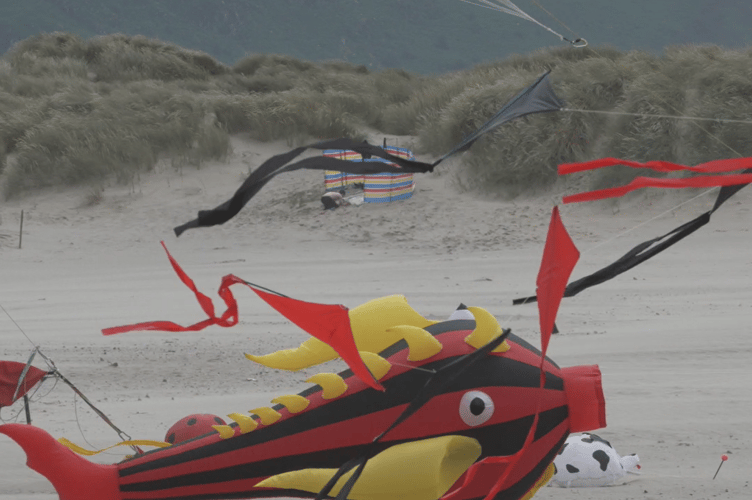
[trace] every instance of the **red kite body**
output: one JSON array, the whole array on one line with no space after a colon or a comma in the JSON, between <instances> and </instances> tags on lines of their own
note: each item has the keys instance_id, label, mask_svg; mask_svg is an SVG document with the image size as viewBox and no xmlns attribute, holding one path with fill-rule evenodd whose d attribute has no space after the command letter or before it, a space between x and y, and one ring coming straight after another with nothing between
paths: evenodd
<instances>
[{"instance_id":1,"label":"red kite body","mask_svg":"<svg viewBox=\"0 0 752 500\"><path fill-rule=\"evenodd\" d=\"M195 439L147 453L115 465L96 465L68 450L38 427L14 424L0 426L0 431L14 439L26 450L29 466L46 476L56 488L62 500L211 499L278 497L314 497L337 468L373 447L374 469L412 459L425 462L423 454L444 456L428 478L403 467L403 478L378 477L380 471L366 469L348 498L361 498L357 490L361 480L370 487L371 498L389 498L394 480L418 491L403 491L403 498L444 498L456 500L484 498L506 468L512 468L495 498L515 499L523 497L545 473L569 432L590 431L605 425L605 408L597 366L561 369L548 358L543 362L547 384L539 390L541 353L521 338L509 334L502 346L482 357L444 385L443 389L374 444L374 439L388 429L432 377L431 371L450 370L455 362L477 351L478 338L500 330L492 316L481 309L471 308L476 320L453 320L420 327L406 327L404 338L379 351L378 362L369 361L369 368L386 391L374 390L350 371L312 377L320 382L297 395L279 397L281 403L267 409L252 410L253 415ZM541 409L533 441L523 450L537 408ZM520 455L513 463L504 462L503 457ZM426 486L445 490L427 494ZM418 329L428 335L416 342Z\"/></svg>"}]
</instances>

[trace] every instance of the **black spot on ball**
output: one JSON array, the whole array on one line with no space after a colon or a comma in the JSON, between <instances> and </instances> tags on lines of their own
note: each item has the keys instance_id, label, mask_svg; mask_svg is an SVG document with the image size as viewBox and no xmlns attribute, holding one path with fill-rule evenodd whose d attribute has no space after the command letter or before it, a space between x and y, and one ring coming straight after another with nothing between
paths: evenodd
<instances>
[{"instance_id":1,"label":"black spot on ball","mask_svg":"<svg viewBox=\"0 0 752 500\"><path fill-rule=\"evenodd\" d=\"M600 442L609 447L612 448L612 447L609 442L605 440L594 434L586 434L582 437L581 441L587 443Z\"/></svg>"},{"instance_id":2,"label":"black spot on ball","mask_svg":"<svg viewBox=\"0 0 752 500\"><path fill-rule=\"evenodd\" d=\"M174 444L176 438L175 433L171 433L167 438L167 440L166 441L171 444Z\"/></svg>"},{"instance_id":3,"label":"black spot on ball","mask_svg":"<svg viewBox=\"0 0 752 500\"><path fill-rule=\"evenodd\" d=\"M575 473L579 472L579 469L567 463L566 468L569 473Z\"/></svg>"},{"instance_id":4,"label":"black spot on ball","mask_svg":"<svg viewBox=\"0 0 752 500\"><path fill-rule=\"evenodd\" d=\"M610 460L608 455L602 450L596 450L592 455L595 460L599 462L601 471L606 471Z\"/></svg>"},{"instance_id":5,"label":"black spot on ball","mask_svg":"<svg viewBox=\"0 0 752 500\"><path fill-rule=\"evenodd\" d=\"M195 418L190 418L186 423L187 426L191 426L197 423L197 419Z\"/></svg>"},{"instance_id":6,"label":"black spot on ball","mask_svg":"<svg viewBox=\"0 0 752 500\"><path fill-rule=\"evenodd\" d=\"M558 470L555 464L556 463L553 463L554 469L554 475L558 473Z\"/></svg>"},{"instance_id":7,"label":"black spot on ball","mask_svg":"<svg viewBox=\"0 0 752 500\"><path fill-rule=\"evenodd\" d=\"M476 416L482 414L486 406L484 401L480 398L476 397L471 401L469 409L472 414Z\"/></svg>"},{"instance_id":8,"label":"black spot on ball","mask_svg":"<svg viewBox=\"0 0 752 500\"><path fill-rule=\"evenodd\" d=\"M221 418L217 417L214 417L214 421L218 424L220 425L224 425L224 423Z\"/></svg>"},{"instance_id":9,"label":"black spot on ball","mask_svg":"<svg viewBox=\"0 0 752 500\"><path fill-rule=\"evenodd\" d=\"M562 455L565 449L568 445L568 444L570 444L565 442L560 449L558 453L558 455Z\"/></svg>"}]
</instances>

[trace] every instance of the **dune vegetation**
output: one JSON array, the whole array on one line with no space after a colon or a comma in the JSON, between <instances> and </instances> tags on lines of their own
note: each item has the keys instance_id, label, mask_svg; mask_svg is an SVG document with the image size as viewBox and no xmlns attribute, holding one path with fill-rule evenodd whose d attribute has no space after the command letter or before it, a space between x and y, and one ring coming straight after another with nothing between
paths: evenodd
<instances>
[{"instance_id":1,"label":"dune vegetation","mask_svg":"<svg viewBox=\"0 0 752 500\"><path fill-rule=\"evenodd\" d=\"M43 34L18 43L0 59L0 180L5 198L43 187L110 182L131 182L166 157L176 165L201 167L207 160L222 159L231 152L230 136L237 134L263 141L284 139L291 145L340 136L361 137L367 132L415 136L415 152L439 156L496 112L508 99L549 69L555 90L571 111L536 115L507 124L482 138L462 158L462 187L511 196L538 191L555 182L557 163L607 156L624 157L639 161L658 159L690 164L721 158L752 155L749 138L752 124L721 121L746 119L752 112L752 50L725 50L711 46L680 46L666 49L660 56L601 47L580 49L558 48L510 58L464 71L435 76L422 76L399 70L369 71L366 67L340 62L313 63L278 55L249 55L230 67L205 54L147 38L113 35L86 40L64 33ZM589 177L594 188L607 182L627 180L636 173L625 169ZM706 121L669 118L660 115L710 118Z\"/></svg>"}]
</instances>

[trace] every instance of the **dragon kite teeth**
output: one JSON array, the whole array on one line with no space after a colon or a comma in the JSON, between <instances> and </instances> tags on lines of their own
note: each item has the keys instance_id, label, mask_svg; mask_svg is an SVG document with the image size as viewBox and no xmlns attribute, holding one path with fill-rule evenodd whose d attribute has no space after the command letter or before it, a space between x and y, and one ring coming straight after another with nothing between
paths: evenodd
<instances>
[{"instance_id":1,"label":"dragon kite teeth","mask_svg":"<svg viewBox=\"0 0 752 500\"><path fill-rule=\"evenodd\" d=\"M290 413L298 413L306 409L310 402L309 400L299 395L286 395L282 396L278 396L270 401L274 403L283 405L287 408Z\"/></svg>"},{"instance_id":2,"label":"dragon kite teeth","mask_svg":"<svg viewBox=\"0 0 752 500\"><path fill-rule=\"evenodd\" d=\"M343 394L348 388L347 384L343 378L340 375L332 373L320 373L307 379L306 382L318 384L322 388L321 397L327 400L336 398Z\"/></svg>"}]
</instances>

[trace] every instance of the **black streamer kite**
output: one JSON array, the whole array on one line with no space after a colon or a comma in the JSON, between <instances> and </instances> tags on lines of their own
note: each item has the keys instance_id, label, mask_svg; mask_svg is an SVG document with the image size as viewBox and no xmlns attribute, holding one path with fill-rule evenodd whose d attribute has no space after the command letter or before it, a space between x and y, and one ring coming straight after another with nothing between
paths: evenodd
<instances>
[{"instance_id":1,"label":"black streamer kite","mask_svg":"<svg viewBox=\"0 0 752 500\"><path fill-rule=\"evenodd\" d=\"M345 138L336 139L299 147L283 154L277 155L267 160L250 175L230 199L213 209L199 211L197 218L173 229L178 237L189 228L206 227L223 224L232 218L273 178L278 174L302 169L338 171L357 175L383 173L430 173L442 161L452 155L469 149L478 138L497 127L511 120L531 114L558 111L563 107L564 103L555 94L548 79L548 71L531 85L523 90L507 103L488 121L440 158L432 164L400 158L390 154L378 146ZM357 152L365 159L377 156L392 163L374 162L355 162L336 158L319 156L307 158L294 163L289 163L310 148L322 150L331 149L345 149Z\"/></svg>"},{"instance_id":2,"label":"black streamer kite","mask_svg":"<svg viewBox=\"0 0 752 500\"><path fill-rule=\"evenodd\" d=\"M670 247L691 234L709 222L712 214L733 195L746 186L746 183L722 187L714 204L713 208L692 220L663 235L644 242L633 248L613 263L589 275L568 283L564 293L564 297L571 297L590 287L603 283L633 268ZM524 297L513 300L513 305L520 305L537 301L537 296ZM752 174L752 167L742 172L746 174Z\"/></svg>"}]
</instances>

